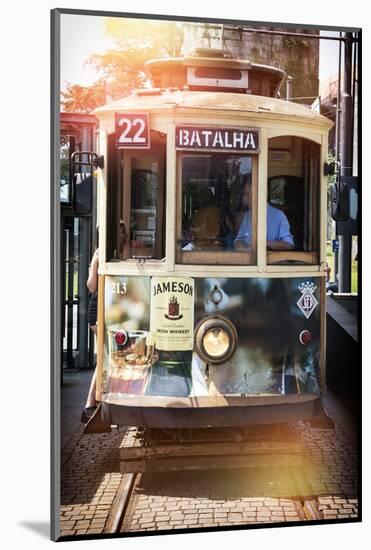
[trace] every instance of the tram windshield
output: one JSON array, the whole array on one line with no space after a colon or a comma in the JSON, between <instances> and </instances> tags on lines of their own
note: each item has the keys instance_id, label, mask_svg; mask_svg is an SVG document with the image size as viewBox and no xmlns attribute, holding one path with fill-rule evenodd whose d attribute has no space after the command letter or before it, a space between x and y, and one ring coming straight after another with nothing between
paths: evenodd
<instances>
[{"instance_id":1,"label":"tram windshield","mask_svg":"<svg viewBox=\"0 0 371 550\"><path fill-rule=\"evenodd\" d=\"M256 223L255 216L256 210L253 206L256 202L256 185L254 181L253 157L216 153L214 154L190 154L181 156L181 182L179 208L178 244L177 253L178 261L185 263L219 263L250 264L255 262L256 254ZM248 230L239 236L239 230L250 210L252 213ZM249 188L249 197L244 191ZM228 251L228 263L226 259Z\"/></svg>"}]
</instances>

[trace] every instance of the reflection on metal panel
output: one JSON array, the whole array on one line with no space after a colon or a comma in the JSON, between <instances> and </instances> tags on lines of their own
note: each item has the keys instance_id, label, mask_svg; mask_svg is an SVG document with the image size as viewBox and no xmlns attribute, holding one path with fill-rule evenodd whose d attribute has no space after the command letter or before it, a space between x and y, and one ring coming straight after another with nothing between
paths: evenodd
<instances>
[{"instance_id":1,"label":"reflection on metal panel","mask_svg":"<svg viewBox=\"0 0 371 550\"><path fill-rule=\"evenodd\" d=\"M194 278L194 322L195 334L201 333L199 327L205 320L210 324L205 331L204 353L197 352L200 348L196 346L191 350L166 350L156 347L156 333L150 331L150 277L111 276L106 278L106 330L105 391L112 393L183 397L207 395L281 395L320 394L320 295L320 279L311 277L291 278ZM226 319L236 333L236 348L231 355L225 349L229 341L217 323ZM214 362L212 352L208 363L205 359L214 348L224 353L217 355ZM302 305L303 288L307 293L307 309ZM128 339L122 338L122 330L128 331ZM219 360L221 356L226 358L225 362Z\"/></svg>"}]
</instances>

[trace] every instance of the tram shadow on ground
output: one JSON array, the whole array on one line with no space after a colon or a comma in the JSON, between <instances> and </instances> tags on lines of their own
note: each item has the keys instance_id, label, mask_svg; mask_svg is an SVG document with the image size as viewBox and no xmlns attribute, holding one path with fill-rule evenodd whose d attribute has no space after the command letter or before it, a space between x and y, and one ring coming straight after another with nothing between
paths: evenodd
<instances>
[{"instance_id":1,"label":"tram shadow on ground","mask_svg":"<svg viewBox=\"0 0 371 550\"><path fill-rule=\"evenodd\" d=\"M310 519L320 519L357 518L357 491L356 450L337 423L334 429L314 428L301 421L290 426L295 440L299 441L304 448L299 465L275 466L272 460L268 466L229 469L223 468L212 470L152 472L140 474L137 479L120 532L154 531L236 525L260 524L265 522L306 521ZM120 472L119 449L128 434L125 427L110 433L88 435L76 434L76 439L65 448L62 467L61 506L61 530L65 536L106 533L114 505L126 476ZM306 512L308 504L315 502L316 507L315 518Z\"/></svg>"},{"instance_id":2,"label":"tram shadow on ground","mask_svg":"<svg viewBox=\"0 0 371 550\"><path fill-rule=\"evenodd\" d=\"M213 500L237 500L247 496L251 498L260 497L290 498L310 495L313 491L301 466L274 467L262 466L236 469L223 469L210 471L160 472L155 475L143 474L136 489L137 494L165 495L169 497L196 498L200 499L205 498ZM305 485L304 495L302 490Z\"/></svg>"},{"instance_id":3,"label":"tram shadow on ground","mask_svg":"<svg viewBox=\"0 0 371 550\"><path fill-rule=\"evenodd\" d=\"M138 494L158 494L188 498L235 499L246 497L309 498L331 494L355 496L357 492L357 484L355 464L356 450L338 425L333 429L312 428L302 421L290 426L292 434L290 438L297 447L297 451L283 460L278 451L263 452L257 456L251 466L246 456L246 466L241 468L231 467L229 456L223 457L225 468L215 468L213 461L215 457L210 456L210 469L204 466L196 471L155 471L143 473L136 488ZM281 442L287 444L287 434Z\"/></svg>"}]
</instances>

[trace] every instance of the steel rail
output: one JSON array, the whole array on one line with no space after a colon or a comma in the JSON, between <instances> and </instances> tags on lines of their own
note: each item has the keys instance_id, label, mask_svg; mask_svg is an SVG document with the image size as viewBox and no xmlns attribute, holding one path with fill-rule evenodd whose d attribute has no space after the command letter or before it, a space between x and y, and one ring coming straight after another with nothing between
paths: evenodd
<instances>
[{"instance_id":1,"label":"steel rail","mask_svg":"<svg viewBox=\"0 0 371 550\"><path fill-rule=\"evenodd\" d=\"M135 487L138 475L137 473L125 473L123 476L118 489L114 500L104 529L104 533L113 534L120 533L125 520L126 513L129 508L129 504Z\"/></svg>"}]
</instances>

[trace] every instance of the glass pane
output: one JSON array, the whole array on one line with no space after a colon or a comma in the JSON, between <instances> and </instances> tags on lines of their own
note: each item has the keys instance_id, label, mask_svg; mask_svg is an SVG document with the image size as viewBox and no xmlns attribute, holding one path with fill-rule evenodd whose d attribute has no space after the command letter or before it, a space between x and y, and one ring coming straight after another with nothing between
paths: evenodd
<instances>
[{"instance_id":1,"label":"glass pane","mask_svg":"<svg viewBox=\"0 0 371 550\"><path fill-rule=\"evenodd\" d=\"M135 158L132 163L131 192L131 209L130 232L130 253L132 257L139 256L144 256L150 258L158 257L157 252L158 246L158 228L156 222L158 206L159 180L159 164L157 160L142 158Z\"/></svg>"},{"instance_id":2,"label":"glass pane","mask_svg":"<svg viewBox=\"0 0 371 550\"><path fill-rule=\"evenodd\" d=\"M166 179L165 171L166 161L166 135L157 133L151 131L151 150L136 152L116 149L115 134L109 135L109 142L107 168L108 174L106 243L107 261L135 260L139 261L150 260L162 260L165 256L165 234L166 212L165 207L166 187L165 183Z\"/></svg>"},{"instance_id":3,"label":"glass pane","mask_svg":"<svg viewBox=\"0 0 371 550\"><path fill-rule=\"evenodd\" d=\"M74 137L66 134L61 134L60 147L60 201L64 203L70 203L70 155L73 151L74 143Z\"/></svg>"},{"instance_id":4,"label":"glass pane","mask_svg":"<svg viewBox=\"0 0 371 550\"><path fill-rule=\"evenodd\" d=\"M285 206L286 202L287 182L284 178L275 178L271 183L269 190L269 201L271 205L279 207L281 206Z\"/></svg>"},{"instance_id":5,"label":"glass pane","mask_svg":"<svg viewBox=\"0 0 371 550\"><path fill-rule=\"evenodd\" d=\"M238 251L249 252L254 248L254 228L251 222L252 202L252 157L222 154L212 155L191 155L183 156L182 163L182 222L180 240L180 247L182 252L210 252L209 260L205 255L200 263L213 263L212 253L228 251L232 253L232 259L232 263L249 263L249 256L244 253L244 259L233 258L233 253ZM228 263L230 263L231 255L228 253Z\"/></svg>"},{"instance_id":6,"label":"glass pane","mask_svg":"<svg viewBox=\"0 0 371 550\"><path fill-rule=\"evenodd\" d=\"M319 260L319 195L320 187L319 156L320 150L319 146L307 140L293 136L273 138L269 141L267 228L267 264L316 264Z\"/></svg>"}]
</instances>

